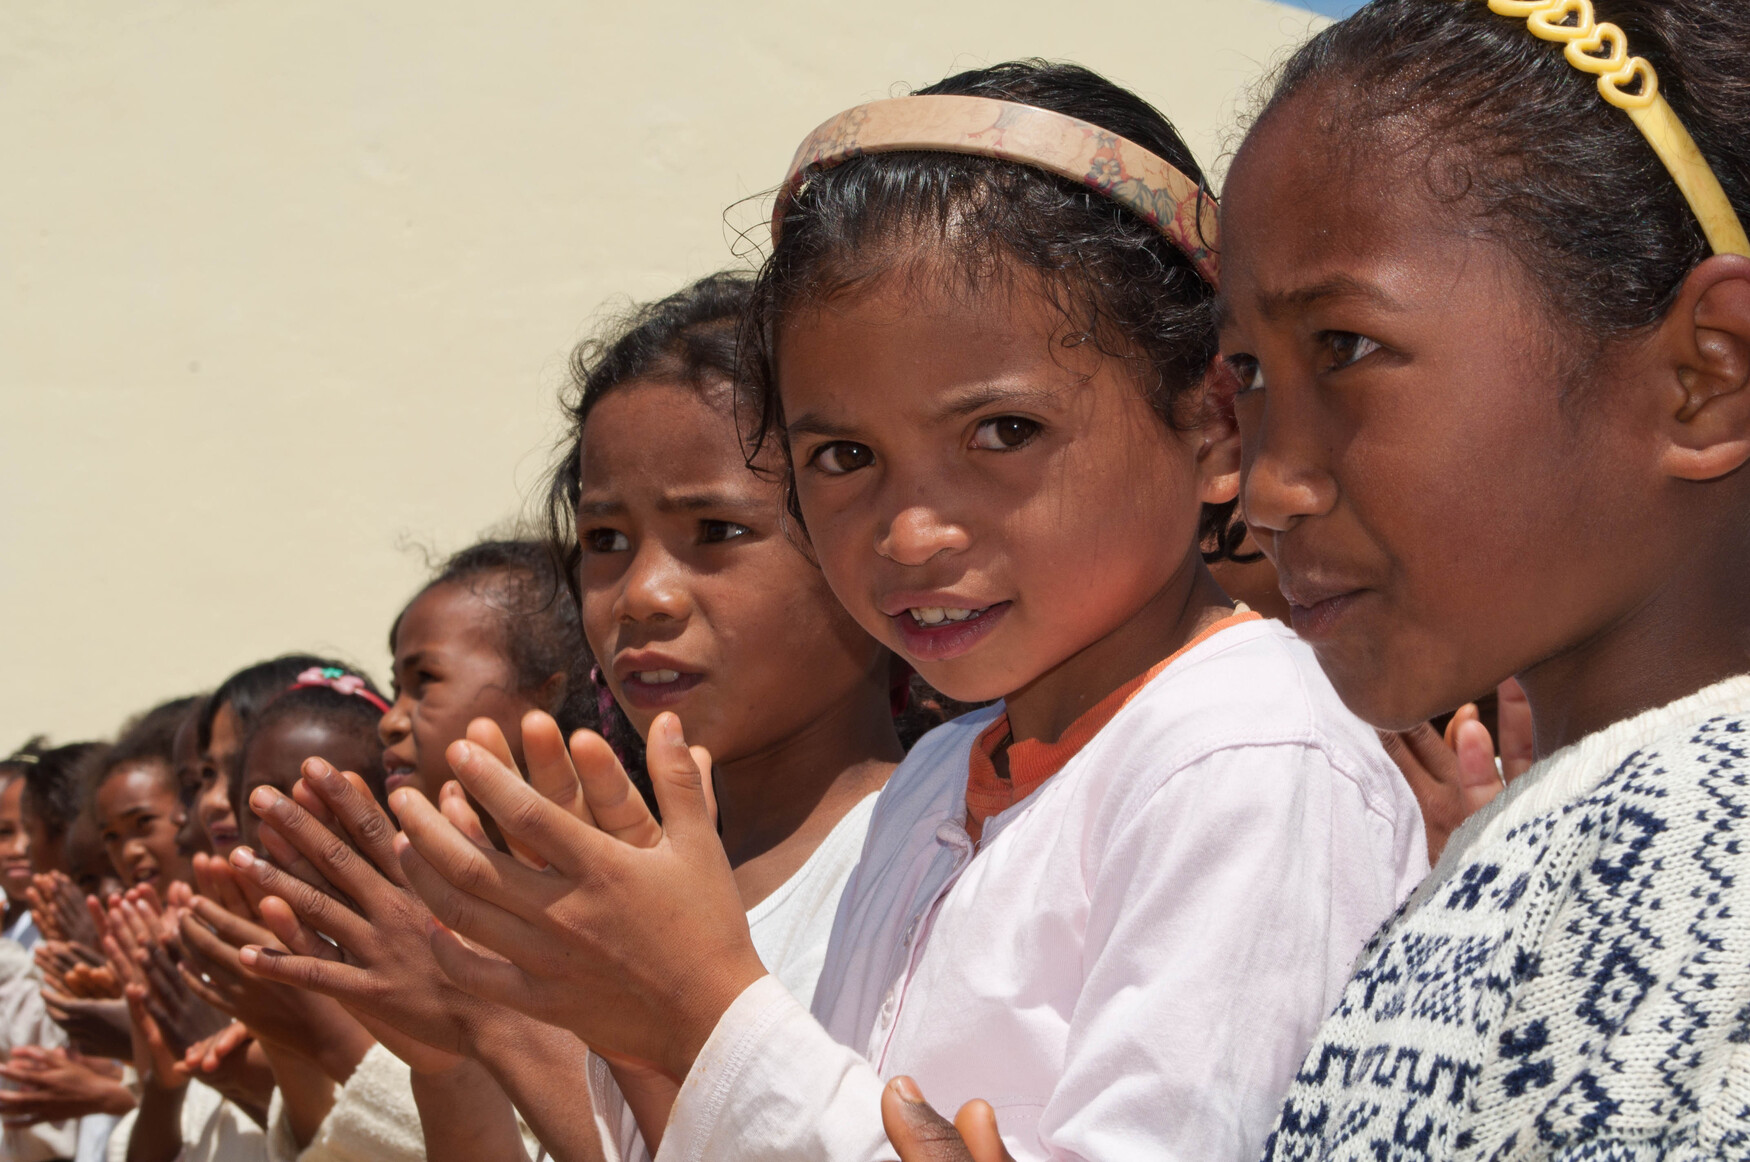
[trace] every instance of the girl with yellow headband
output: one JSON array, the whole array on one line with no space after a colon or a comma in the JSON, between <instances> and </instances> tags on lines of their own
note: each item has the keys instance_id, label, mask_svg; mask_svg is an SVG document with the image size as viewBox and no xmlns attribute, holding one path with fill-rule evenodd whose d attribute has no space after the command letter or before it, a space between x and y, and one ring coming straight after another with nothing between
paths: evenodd
<instances>
[{"instance_id":1,"label":"girl with yellow headband","mask_svg":"<svg viewBox=\"0 0 1750 1162\"><path fill-rule=\"evenodd\" d=\"M1742 1159L1750 1155L1750 452L1750 144L1750 7L1737 0L1380 0L1318 37L1291 61L1234 163L1224 202L1222 354L1242 385L1235 405L1245 447L1244 510L1325 670L1349 706L1378 726L1400 730L1517 674L1534 716L1537 764L1460 830L1407 907L1374 937L1296 1076L1265 1154L1271 1159ZM903 1084L885 1099L905 1159L966 1157L958 1136L944 1136ZM961 1112L973 1157L1000 1159L988 1106Z\"/></svg>"}]
</instances>

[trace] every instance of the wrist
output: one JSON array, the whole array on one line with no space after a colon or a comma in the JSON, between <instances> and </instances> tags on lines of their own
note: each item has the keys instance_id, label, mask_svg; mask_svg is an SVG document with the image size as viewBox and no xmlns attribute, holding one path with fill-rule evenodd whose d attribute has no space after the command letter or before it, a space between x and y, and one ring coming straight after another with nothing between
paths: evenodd
<instances>
[{"instance_id":1,"label":"wrist","mask_svg":"<svg viewBox=\"0 0 1750 1162\"><path fill-rule=\"evenodd\" d=\"M769 974L756 956L749 965L738 965L704 978L693 993L687 1017L676 1024L673 1038L659 1064L677 1083L685 1080L698 1056L716 1029L723 1016L746 989Z\"/></svg>"}]
</instances>

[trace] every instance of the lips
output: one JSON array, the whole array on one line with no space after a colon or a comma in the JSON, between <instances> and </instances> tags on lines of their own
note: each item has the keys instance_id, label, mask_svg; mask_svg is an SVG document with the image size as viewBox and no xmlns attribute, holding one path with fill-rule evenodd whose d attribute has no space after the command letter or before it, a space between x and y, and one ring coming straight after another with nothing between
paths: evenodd
<instances>
[{"instance_id":1,"label":"lips","mask_svg":"<svg viewBox=\"0 0 1750 1162\"><path fill-rule=\"evenodd\" d=\"M403 767L392 770L387 774L385 781L385 795L414 782L417 778L417 770Z\"/></svg>"},{"instance_id":2,"label":"lips","mask_svg":"<svg viewBox=\"0 0 1750 1162\"><path fill-rule=\"evenodd\" d=\"M1311 580L1281 572L1279 576L1280 587L1290 606L1291 623L1297 634L1311 642L1332 636L1356 603L1367 591L1360 586L1338 581L1322 579Z\"/></svg>"},{"instance_id":3,"label":"lips","mask_svg":"<svg viewBox=\"0 0 1750 1162\"><path fill-rule=\"evenodd\" d=\"M971 605L964 599L953 599L932 603L912 604L888 616L897 629L905 653L917 661L945 661L962 656L971 651L1001 620L1012 607L1012 602L1006 601L980 606Z\"/></svg>"}]
</instances>

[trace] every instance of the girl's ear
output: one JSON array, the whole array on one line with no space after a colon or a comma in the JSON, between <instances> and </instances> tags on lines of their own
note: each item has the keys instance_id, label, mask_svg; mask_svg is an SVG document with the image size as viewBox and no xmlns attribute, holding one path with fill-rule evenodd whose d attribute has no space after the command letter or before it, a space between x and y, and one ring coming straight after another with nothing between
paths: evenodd
<instances>
[{"instance_id":1,"label":"girl's ear","mask_svg":"<svg viewBox=\"0 0 1750 1162\"><path fill-rule=\"evenodd\" d=\"M1671 381L1660 406L1661 470L1673 478L1704 482L1725 476L1750 461L1750 258L1719 254L1701 263L1688 278L1661 328L1671 353Z\"/></svg>"},{"instance_id":2,"label":"girl's ear","mask_svg":"<svg viewBox=\"0 0 1750 1162\"><path fill-rule=\"evenodd\" d=\"M1234 500L1238 494L1241 463L1241 445L1234 407L1234 399L1239 386L1238 379L1219 356L1208 367L1199 390L1203 399L1202 422L1197 430L1199 441L1197 456L1199 499L1203 504L1219 504Z\"/></svg>"},{"instance_id":3,"label":"girl's ear","mask_svg":"<svg viewBox=\"0 0 1750 1162\"><path fill-rule=\"evenodd\" d=\"M550 714L556 713L563 703L567 692L568 676L563 672L555 672L542 682L535 692L536 707Z\"/></svg>"}]
</instances>

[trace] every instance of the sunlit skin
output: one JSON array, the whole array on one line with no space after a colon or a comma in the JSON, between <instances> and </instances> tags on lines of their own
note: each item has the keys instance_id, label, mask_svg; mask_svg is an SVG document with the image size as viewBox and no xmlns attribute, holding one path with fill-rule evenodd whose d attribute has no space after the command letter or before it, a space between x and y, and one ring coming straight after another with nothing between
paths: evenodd
<instances>
[{"instance_id":1,"label":"sunlit skin","mask_svg":"<svg viewBox=\"0 0 1750 1162\"><path fill-rule=\"evenodd\" d=\"M663 709L680 715L690 742L712 753L723 841L749 907L787 879L850 806L880 785L901 755L889 708L889 654L847 614L781 522L782 490L777 478L749 471L725 392L652 380L618 387L595 406L584 425L578 529L583 554L579 576L585 632L614 695L642 736Z\"/></svg>"},{"instance_id":2,"label":"sunlit skin","mask_svg":"<svg viewBox=\"0 0 1750 1162\"><path fill-rule=\"evenodd\" d=\"M777 351L778 380L799 498L814 551L834 592L863 627L912 663L927 681L956 699L1006 698L1014 738L1056 739L1091 704L1149 667L1231 608L1202 563L1196 539L1201 505L1231 498L1237 485L1238 447L1231 423L1209 406L1203 426L1174 432L1145 400L1123 361L1103 356L1092 342L1076 342L1055 307L1026 284L963 296L943 292L953 281L888 277L786 319ZM987 611L956 626L922 627L909 610L933 606Z\"/></svg>"},{"instance_id":3,"label":"sunlit skin","mask_svg":"<svg viewBox=\"0 0 1750 1162\"><path fill-rule=\"evenodd\" d=\"M32 885L29 835L23 823L22 803L25 781L20 775L9 779L0 791L0 884L6 892L5 922L9 926L22 915L27 906L25 893Z\"/></svg>"},{"instance_id":4,"label":"sunlit skin","mask_svg":"<svg viewBox=\"0 0 1750 1162\"><path fill-rule=\"evenodd\" d=\"M1552 317L1534 292L1534 276L1451 202L1431 198L1398 152L1330 139L1324 103L1342 96L1315 90L1292 99L1252 131L1233 168L1224 205L1222 350L1242 383L1235 405L1245 444L1244 513L1260 545L1275 563L1297 627L1350 707L1374 725L1399 730L1456 707L1517 674L1531 700L1538 754L1744 669L1750 660L1750 495L1744 378L1750 362L1750 261L1714 257L1692 274L1663 324L1612 345L1600 361L1576 374L1575 328Z\"/></svg>"},{"instance_id":5,"label":"sunlit skin","mask_svg":"<svg viewBox=\"0 0 1750 1162\"><path fill-rule=\"evenodd\" d=\"M104 848L117 874L127 886L150 883L162 894L172 882L193 883L192 865L176 839L184 817L174 773L161 763L148 760L115 768L99 785L93 799L93 809Z\"/></svg>"},{"instance_id":6,"label":"sunlit skin","mask_svg":"<svg viewBox=\"0 0 1750 1162\"><path fill-rule=\"evenodd\" d=\"M389 791L408 786L436 802L441 785L453 777L443 755L447 746L464 736L469 721L484 716L497 722L521 761L520 721L527 712L541 708L556 686L530 692L519 689L516 670L506 651L503 611L491 602L490 578L469 585L445 583L427 589L408 606L396 630L394 644L394 701L379 726Z\"/></svg>"},{"instance_id":7,"label":"sunlit skin","mask_svg":"<svg viewBox=\"0 0 1750 1162\"><path fill-rule=\"evenodd\" d=\"M100 827L92 812L80 811L69 826L65 842L68 873L80 894L106 901L111 895L124 891L127 885L122 882L109 855Z\"/></svg>"},{"instance_id":8,"label":"sunlit skin","mask_svg":"<svg viewBox=\"0 0 1750 1162\"><path fill-rule=\"evenodd\" d=\"M184 821L176 836L186 856L198 852L211 853L211 848L194 806L202 786L202 757L199 746L198 732L199 712L192 712L183 719L174 736L172 746L172 762L178 779L180 803L183 809Z\"/></svg>"},{"instance_id":9,"label":"sunlit skin","mask_svg":"<svg viewBox=\"0 0 1750 1162\"><path fill-rule=\"evenodd\" d=\"M242 841L231 792L234 773L240 760L241 724L232 706L227 703L219 708L213 719L208 747L202 758L199 787L194 806L195 815L212 851L221 856L227 855Z\"/></svg>"},{"instance_id":10,"label":"sunlit skin","mask_svg":"<svg viewBox=\"0 0 1750 1162\"><path fill-rule=\"evenodd\" d=\"M252 733L242 763L238 801L248 804L257 788L269 786L288 796L301 775L301 767L307 758L319 757L340 770L360 773L374 798L381 804L385 794L381 780L371 785L378 772L378 741L373 735L340 729L324 721L282 718ZM242 844L260 852L260 818L254 810L245 810L241 817Z\"/></svg>"}]
</instances>

